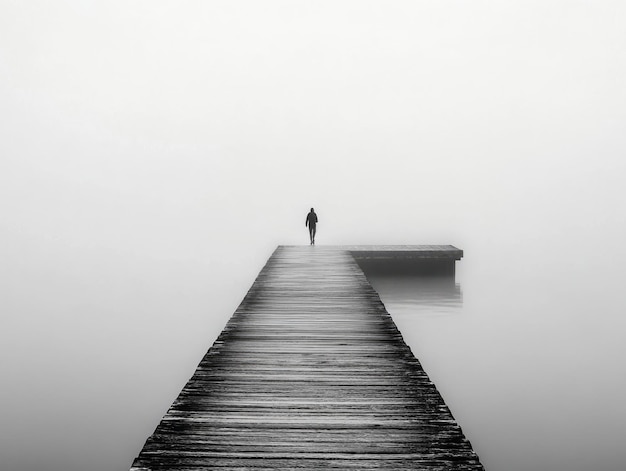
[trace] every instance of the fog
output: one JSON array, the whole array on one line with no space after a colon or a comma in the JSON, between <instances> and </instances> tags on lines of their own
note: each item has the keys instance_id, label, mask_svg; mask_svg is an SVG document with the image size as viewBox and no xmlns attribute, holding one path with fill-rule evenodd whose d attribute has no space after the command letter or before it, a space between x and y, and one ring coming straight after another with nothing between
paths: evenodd
<instances>
[{"instance_id":1,"label":"fog","mask_svg":"<svg viewBox=\"0 0 626 471\"><path fill-rule=\"evenodd\" d=\"M125 470L181 389L277 245L309 243L303 219L313 205L319 217L317 244L453 244L464 250L463 302L481 292L478 304L499 317L482 317L478 328L494 328L495 354L506 355L522 305L544 316L545 323L537 323L538 362L569 369L574 340L589 340L583 351L603 349L602 364L584 364L587 382L601 371L601 392L624 398L626 386L617 369L626 355L616 333L622 331L626 222L624 178L626 142L626 6L621 2L528 1L496 2L247 1L21 2L7 0L0 3L0 380L0 464L9 471ZM614 428L615 418L626 418L624 401L606 404L587 387L576 401L598 429L610 421L612 436L572 443L594 456L593 470L616 470L626 459L621 448L626 430ZM534 443L506 443L513 463L525 454L539 456L537 470L573 469L559 447L554 453ZM486 288L471 290L472 285L503 287L510 273L519 290L499 290L495 303ZM562 327L571 307L576 329L593 335L569 337ZM450 347L447 354L470 359L462 344ZM488 454L489 440L479 439L481 456ZM477 391L484 377L473 379Z\"/></svg>"}]
</instances>

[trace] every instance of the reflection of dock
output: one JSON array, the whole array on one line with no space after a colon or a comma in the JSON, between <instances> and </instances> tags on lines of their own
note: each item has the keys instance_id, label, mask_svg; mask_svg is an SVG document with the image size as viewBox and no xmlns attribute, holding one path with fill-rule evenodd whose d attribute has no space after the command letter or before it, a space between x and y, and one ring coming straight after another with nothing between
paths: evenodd
<instances>
[{"instance_id":1,"label":"reflection of dock","mask_svg":"<svg viewBox=\"0 0 626 471\"><path fill-rule=\"evenodd\" d=\"M461 307L463 302L461 286L455 282L454 277L401 275L380 275L366 272L368 281L377 292L393 317L395 313L394 308L398 307L404 310L432 314L450 313Z\"/></svg>"},{"instance_id":2,"label":"reflection of dock","mask_svg":"<svg viewBox=\"0 0 626 471\"><path fill-rule=\"evenodd\" d=\"M303 247L278 247L215 343L208 352L133 464L132 470L293 469L483 470L482 466L439 394L408 347L351 254L356 248L307 246Z\"/></svg>"}]
</instances>

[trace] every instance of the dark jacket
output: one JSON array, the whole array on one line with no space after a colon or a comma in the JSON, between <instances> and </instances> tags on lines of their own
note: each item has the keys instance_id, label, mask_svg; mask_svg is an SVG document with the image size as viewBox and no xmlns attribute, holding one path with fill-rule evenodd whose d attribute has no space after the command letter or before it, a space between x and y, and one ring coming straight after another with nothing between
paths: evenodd
<instances>
[{"instance_id":1,"label":"dark jacket","mask_svg":"<svg viewBox=\"0 0 626 471\"><path fill-rule=\"evenodd\" d=\"M305 225L306 226L313 228L315 227L318 220L317 216L315 212L309 212L306 218Z\"/></svg>"}]
</instances>

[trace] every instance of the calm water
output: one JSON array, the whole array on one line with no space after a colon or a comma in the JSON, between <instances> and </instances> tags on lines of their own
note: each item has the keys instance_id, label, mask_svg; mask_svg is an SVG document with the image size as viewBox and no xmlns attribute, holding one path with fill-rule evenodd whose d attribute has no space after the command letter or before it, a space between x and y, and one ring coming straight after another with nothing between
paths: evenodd
<instances>
[{"instance_id":1,"label":"calm water","mask_svg":"<svg viewBox=\"0 0 626 471\"><path fill-rule=\"evenodd\" d=\"M368 276L409 345L439 389L488 471L506 470L585 471L594 470L617 471L626 469L626 377L624 373L626 321L623 289L614 273L593 267L581 272L547 264L540 270L527 270L523 263L484 256L459 261L456 280L419 277Z\"/></svg>"},{"instance_id":2,"label":"calm water","mask_svg":"<svg viewBox=\"0 0 626 471\"><path fill-rule=\"evenodd\" d=\"M126 471L242 298L274 248L223 244L218 247L223 255L191 257L187 260L139 257L123 251L102 253L102 248L87 248L76 257L76 247L57 248L56 256L32 243L6 260L7 266L17 267L10 274L0 347L3 415L0 430L0 464L8 471ZM459 244L467 255L458 263L456 281L399 278L371 279L403 335L442 394L488 471L623 471L626 460L626 376L623 369L626 357L624 277L616 244L599 253L597 243L575 258L570 249L556 253L550 244L521 247L495 246L490 240L484 244Z\"/></svg>"}]
</instances>

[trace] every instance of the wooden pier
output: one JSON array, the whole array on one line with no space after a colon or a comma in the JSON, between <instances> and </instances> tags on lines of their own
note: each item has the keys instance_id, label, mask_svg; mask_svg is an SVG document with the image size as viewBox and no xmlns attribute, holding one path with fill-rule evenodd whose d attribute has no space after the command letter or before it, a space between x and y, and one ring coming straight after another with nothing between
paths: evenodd
<instances>
[{"instance_id":1,"label":"wooden pier","mask_svg":"<svg viewBox=\"0 0 626 471\"><path fill-rule=\"evenodd\" d=\"M353 256L363 252L365 257L389 256L395 250L369 247L281 246L276 249L219 337L200 363L196 371L134 461L131 471L198 470L378 469L399 470L484 470L478 458L436 389L407 345ZM411 252L418 260L420 251L425 258L458 259L463 253L450 246L430 246L430 252L418 246L397 250Z\"/></svg>"}]
</instances>

